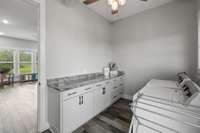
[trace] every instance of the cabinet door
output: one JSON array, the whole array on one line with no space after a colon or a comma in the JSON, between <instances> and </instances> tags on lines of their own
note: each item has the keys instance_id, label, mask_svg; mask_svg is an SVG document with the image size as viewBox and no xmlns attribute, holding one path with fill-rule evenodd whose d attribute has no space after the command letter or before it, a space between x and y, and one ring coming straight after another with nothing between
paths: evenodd
<instances>
[{"instance_id":1,"label":"cabinet door","mask_svg":"<svg viewBox=\"0 0 200 133\"><path fill-rule=\"evenodd\" d=\"M83 95L75 97L71 99L67 100L63 102L63 133L70 133L82 125L86 122L93 117L94 108L93 99L93 94L94 93L90 92Z\"/></svg>"},{"instance_id":2,"label":"cabinet door","mask_svg":"<svg viewBox=\"0 0 200 133\"><path fill-rule=\"evenodd\" d=\"M83 120L81 125L90 120L94 115L94 94L93 92L89 92L85 94L82 96L82 101L81 116L82 120Z\"/></svg>"},{"instance_id":3,"label":"cabinet door","mask_svg":"<svg viewBox=\"0 0 200 133\"><path fill-rule=\"evenodd\" d=\"M106 107L108 107L112 104L111 99L111 94L112 82L111 81L107 81L105 82L106 88L106 98L105 99Z\"/></svg>"},{"instance_id":4,"label":"cabinet door","mask_svg":"<svg viewBox=\"0 0 200 133\"><path fill-rule=\"evenodd\" d=\"M122 97L124 93L124 79L122 75L120 78L119 76L119 91L120 97Z\"/></svg>"},{"instance_id":5,"label":"cabinet door","mask_svg":"<svg viewBox=\"0 0 200 133\"><path fill-rule=\"evenodd\" d=\"M105 87L107 86L101 86L103 87L98 87L95 91L95 115L98 114L108 107L110 104L110 97L109 88Z\"/></svg>"},{"instance_id":6,"label":"cabinet door","mask_svg":"<svg viewBox=\"0 0 200 133\"><path fill-rule=\"evenodd\" d=\"M112 84L111 93L112 103L116 102L121 96L122 91L120 85L121 83L122 85L122 80L119 78L115 78L114 80L113 78Z\"/></svg>"},{"instance_id":7,"label":"cabinet door","mask_svg":"<svg viewBox=\"0 0 200 133\"><path fill-rule=\"evenodd\" d=\"M119 92L119 88L117 86L113 86L111 90L111 102L114 103L120 98Z\"/></svg>"},{"instance_id":8,"label":"cabinet door","mask_svg":"<svg viewBox=\"0 0 200 133\"><path fill-rule=\"evenodd\" d=\"M80 126L80 124L82 120L81 120L82 118L80 113L81 107L82 109L81 102L81 96L77 96L79 97L75 97L67 100L63 102L63 133L70 133L74 130L79 126Z\"/></svg>"}]
</instances>

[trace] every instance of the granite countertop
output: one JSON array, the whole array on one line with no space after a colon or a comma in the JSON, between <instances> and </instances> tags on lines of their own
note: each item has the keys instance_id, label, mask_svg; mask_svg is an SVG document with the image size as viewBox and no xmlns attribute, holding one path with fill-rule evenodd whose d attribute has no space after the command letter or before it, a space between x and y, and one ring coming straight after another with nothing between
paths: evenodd
<instances>
[{"instance_id":1,"label":"granite countertop","mask_svg":"<svg viewBox=\"0 0 200 133\"><path fill-rule=\"evenodd\" d=\"M55 89L59 91L65 91L80 87L96 83L103 81L109 80L117 77L125 75L124 74L124 72L120 71L119 71L118 75L114 77L110 77L106 78L102 73L97 73L81 75L74 76L70 77L66 77L53 79L47 80L47 86L51 88Z\"/></svg>"}]
</instances>

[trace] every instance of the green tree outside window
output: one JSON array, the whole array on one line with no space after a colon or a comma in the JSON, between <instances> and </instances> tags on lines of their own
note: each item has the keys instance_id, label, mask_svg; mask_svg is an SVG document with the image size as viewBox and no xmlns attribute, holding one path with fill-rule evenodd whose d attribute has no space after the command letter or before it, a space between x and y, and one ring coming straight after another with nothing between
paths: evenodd
<instances>
[{"instance_id":1,"label":"green tree outside window","mask_svg":"<svg viewBox=\"0 0 200 133\"><path fill-rule=\"evenodd\" d=\"M20 51L20 74L23 74L32 73L32 52L28 51Z\"/></svg>"},{"instance_id":2,"label":"green tree outside window","mask_svg":"<svg viewBox=\"0 0 200 133\"><path fill-rule=\"evenodd\" d=\"M12 72L13 68L13 50L1 49L0 50L0 72L3 73L7 73Z\"/></svg>"}]
</instances>

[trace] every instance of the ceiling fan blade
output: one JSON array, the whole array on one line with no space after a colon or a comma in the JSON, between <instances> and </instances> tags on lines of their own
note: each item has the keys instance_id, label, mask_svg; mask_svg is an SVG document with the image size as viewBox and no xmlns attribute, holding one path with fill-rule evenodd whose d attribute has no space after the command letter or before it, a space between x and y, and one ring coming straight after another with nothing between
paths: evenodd
<instances>
[{"instance_id":1,"label":"ceiling fan blade","mask_svg":"<svg viewBox=\"0 0 200 133\"><path fill-rule=\"evenodd\" d=\"M100 0L85 0L82 2L86 5L88 5L96 2Z\"/></svg>"},{"instance_id":2,"label":"ceiling fan blade","mask_svg":"<svg viewBox=\"0 0 200 133\"><path fill-rule=\"evenodd\" d=\"M149 0L141 0L139 1L147 2Z\"/></svg>"}]
</instances>

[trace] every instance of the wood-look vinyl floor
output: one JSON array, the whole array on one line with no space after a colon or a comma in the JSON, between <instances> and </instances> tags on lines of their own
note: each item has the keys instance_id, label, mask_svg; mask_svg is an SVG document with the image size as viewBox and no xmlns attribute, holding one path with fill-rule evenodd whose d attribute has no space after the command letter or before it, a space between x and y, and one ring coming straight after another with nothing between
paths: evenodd
<instances>
[{"instance_id":1,"label":"wood-look vinyl floor","mask_svg":"<svg viewBox=\"0 0 200 133\"><path fill-rule=\"evenodd\" d=\"M0 88L0 133L36 133L37 131L37 90L36 83L26 83L24 84L16 84L13 86L9 86L2 88Z\"/></svg>"},{"instance_id":2,"label":"wood-look vinyl floor","mask_svg":"<svg viewBox=\"0 0 200 133\"><path fill-rule=\"evenodd\" d=\"M129 129L130 121L131 123L132 114L129 108L129 105L130 101L122 99L121 99L118 101L110 107L100 114L91 120L75 131L72 133L127 133Z\"/></svg>"}]
</instances>

